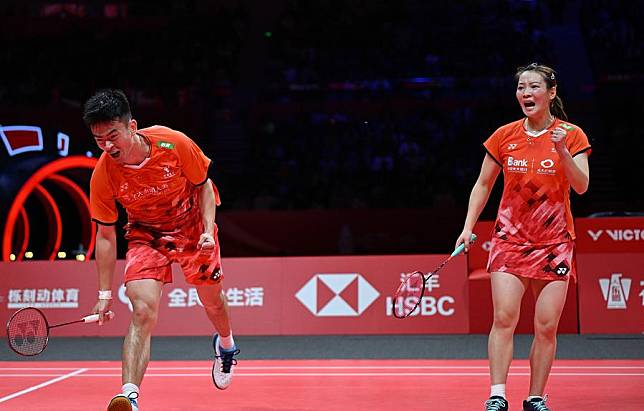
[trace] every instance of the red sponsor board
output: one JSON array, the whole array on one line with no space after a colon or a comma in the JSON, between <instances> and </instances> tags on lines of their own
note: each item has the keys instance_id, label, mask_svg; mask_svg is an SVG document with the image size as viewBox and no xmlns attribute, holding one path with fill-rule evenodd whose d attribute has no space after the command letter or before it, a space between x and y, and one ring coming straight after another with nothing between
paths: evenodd
<instances>
[{"instance_id":1,"label":"red sponsor board","mask_svg":"<svg viewBox=\"0 0 644 411\"><path fill-rule=\"evenodd\" d=\"M467 333L469 329L467 307L466 262L464 257L458 257L428 281L426 293L418 309L411 317L401 320L394 317L391 310L391 302L402 273L416 270L427 271L434 269L446 256L419 255L414 256L295 258L285 259L284 273L285 279L281 334L383 334L438 333Z\"/></svg>"},{"instance_id":2,"label":"red sponsor board","mask_svg":"<svg viewBox=\"0 0 644 411\"><path fill-rule=\"evenodd\" d=\"M476 223L473 231L477 236L477 240L471 247L468 253L468 269L470 273L480 269L484 270L486 269L493 231L494 225L494 221L480 221Z\"/></svg>"},{"instance_id":3,"label":"red sponsor board","mask_svg":"<svg viewBox=\"0 0 644 411\"><path fill-rule=\"evenodd\" d=\"M579 218L575 219L576 238L576 247L577 253L627 253L644 252L644 217L611 217L609 218Z\"/></svg>"},{"instance_id":4,"label":"red sponsor board","mask_svg":"<svg viewBox=\"0 0 644 411\"><path fill-rule=\"evenodd\" d=\"M435 333L466 333L468 329L467 296L465 258L457 258L441 271L428 286L428 292L416 316L401 321L391 315L390 300L402 272L418 269L431 271L445 256L380 256L374 257L233 258L224 259L224 291L227 296L233 321L234 332L239 335L353 334ZM89 314L96 301L96 275L94 265L75 262L22 262L0 264L0 318L6 319L20 307L35 306L43 309L51 324L70 321ZM160 311L160 319L154 335L208 335L213 330L202 309L194 286L186 284L179 268L174 266L174 282L164 286ZM58 328L53 331L57 336L119 336L124 334L129 323L130 309L120 274L115 274L113 287L115 319L101 328L91 323ZM124 261L118 261L116 272L121 274Z\"/></svg>"},{"instance_id":5,"label":"red sponsor board","mask_svg":"<svg viewBox=\"0 0 644 411\"><path fill-rule=\"evenodd\" d=\"M598 253L578 255L577 262L579 273L579 312L581 333L589 334L596 333L644 333L644 254L638 253L624 253L620 254Z\"/></svg>"}]
</instances>

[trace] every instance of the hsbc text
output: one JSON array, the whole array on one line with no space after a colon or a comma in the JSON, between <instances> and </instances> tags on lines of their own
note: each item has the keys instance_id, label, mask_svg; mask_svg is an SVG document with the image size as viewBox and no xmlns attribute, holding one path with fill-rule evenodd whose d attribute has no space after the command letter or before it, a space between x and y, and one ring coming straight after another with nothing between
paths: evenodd
<instances>
[{"instance_id":1,"label":"hsbc text","mask_svg":"<svg viewBox=\"0 0 644 411\"><path fill-rule=\"evenodd\" d=\"M450 316L455 313L455 309L449 305L455 304L455 299L451 296L446 295L438 298L431 296L422 297L419 307L409 316L415 316L419 315L424 316L433 316L437 314L443 316ZM387 316L392 316L392 297L387 297L385 303ZM413 307L417 300L413 297L407 297L406 301L404 301L405 306L408 310ZM395 304L399 307L401 316L403 313L403 304ZM404 297L398 297L401 299Z\"/></svg>"}]
</instances>

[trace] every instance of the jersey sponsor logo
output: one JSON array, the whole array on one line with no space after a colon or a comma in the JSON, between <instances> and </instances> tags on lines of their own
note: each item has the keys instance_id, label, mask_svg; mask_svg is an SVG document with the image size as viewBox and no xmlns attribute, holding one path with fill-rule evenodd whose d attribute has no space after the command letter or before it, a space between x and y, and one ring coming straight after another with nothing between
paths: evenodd
<instances>
[{"instance_id":1,"label":"jersey sponsor logo","mask_svg":"<svg viewBox=\"0 0 644 411\"><path fill-rule=\"evenodd\" d=\"M561 123L560 126L565 129L569 131L573 130L574 128L573 126L565 123Z\"/></svg>"},{"instance_id":2,"label":"jersey sponsor logo","mask_svg":"<svg viewBox=\"0 0 644 411\"><path fill-rule=\"evenodd\" d=\"M543 168L550 168L554 166L554 161L550 159L544 159L546 160L542 160L540 163Z\"/></svg>"},{"instance_id":3,"label":"jersey sponsor logo","mask_svg":"<svg viewBox=\"0 0 644 411\"><path fill-rule=\"evenodd\" d=\"M587 230L588 235L592 238L593 241L597 241L604 232L614 241L639 241L644 240L644 230L640 229L610 229L604 230L600 229L596 231L591 230Z\"/></svg>"},{"instance_id":4,"label":"jersey sponsor logo","mask_svg":"<svg viewBox=\"0 0 644 411\"><path fill-rule=\"evenodd\" d=\"M599 283L602 293L604 299L607 303L606 309L626 309L631 287L632 279L628 278L622 278L623 273L612 273L610 279L605 278L599 279Z\"/></svg>"},{"instance_id":5,"label":"jersey sponsor logo","mask_svg":"<svg viewBox=\"0 0 644 411\"><path fill-rule=\"evenodd\" d=\"M330 274L316 274L294 295L315 317L353 317L361 315L381 294L358 273L332 273Z\"/></svg>"},{"instance_id":6,"label":"jersey sponsor logo","mask_svg":"<svg viewBox=\"0 0 644 411\"><path fill-rule=\"evenodd\" d=\"M517 148L517 144L509 144L507 148L509 150L513 150Z\"/></svg>"},{"instance_id":7,"label":"jersey sponsor logo","mask_svg":"<svg viewBox=\"0 0 644 411\"><path fill-rule=\"evenodd\" d=\"M163 141L158 141L157 144L158 147L166 149L174 149L175 145L172 143L167 142Z\"/></svg>"},{"instance_id":8,"label":"jersey sponsor logo","mask_svg":"<svg viewBox=\"0 0 644 411\"><path fill-rule=\"evenodd\" d=\"M507 161L508 171L511 172L523 173L527 173L528 169L528 160L526 159L517 159L513 158L515 157L509 156Z\"/></svg>"},{"instance_id":9,"label":"jersey sponsor logo","mask_svg":"<svg viewBox=\"0 0 644 411\"><path fill-rule=\"evenodd\" d=\"M540 162L541 168L538 168L536 172L539 174L553 175L556 174L556 170L551 168L555 165L555 162L551 159L545 159Z\"/></svg>"}]
</instances>

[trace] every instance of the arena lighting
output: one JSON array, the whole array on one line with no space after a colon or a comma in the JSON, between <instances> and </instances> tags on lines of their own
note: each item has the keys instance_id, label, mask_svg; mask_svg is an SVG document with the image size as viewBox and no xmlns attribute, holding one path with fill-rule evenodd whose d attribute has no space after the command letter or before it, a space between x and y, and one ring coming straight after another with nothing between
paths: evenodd
<instances>
[{"instance_id":1,"label":"arena lighting","mask_svg":"<svg viewBox=\"0 0 644 411\"><path fill-rule=\"evenodd\" d=\"M22 225L22 245L18 254L18 260L22 260L22 256L23 256L27 248L29 240L29 235L30 227L28 217L25 209L21 206L20 213L20 221Z\"/></svg>"},{"instance_id":2,"label":"arena lighting","mask_svg":"<svg viewBox=\"0 0 644 411\"><path fill-rule=\"evenodd\" d=\"M86 255L91 256L95 245L95 236L96 228L95 224L91 222L90 207L89 198L80 186L70 179L66 177L57 174L53 174L48 176L47 180L54 182L62 188L72 197L76 200L76 204L83 204L85 207L78 210L81 214L80 219L82 226L81 230L83 239L89 239L87 248Z\"/></svg>"},{"instance_id":3,"label":"arena lighting","mask_svg":"<svg viewBox=\"0 0 644 411\"><path fill-rule=\"evenodd\" d=\"M9 210L3 234L2 251L2 261L9 261L12 253L12 245L16 224L20 221L23 232L23 246L26 246L26 242L28 238L28 224L26 216L22 214L24 211L24 205L28 197L35 191L46 201L48 193L42 187L36 188L45 180L51 180L70 191L76 192L82 203L86 209L87 215L89 215L89 201L85 202L86 195L83 197L76 191L81 189L75 184L69 185L69 179L55 174L61 171L78 168L93 169L97 161L96 159L83 156L68 156L51 162L46 164L39 169L31 176L27 180L19 190ZM82 256L88 260L94 245L93 231L94 227L90 231L92 234L88 242L89 243L87 256ZM54 239L52 252L50 259L55 258L59 246L61 245ZM7 126L3 128L7 131ZM25 252L25 257L28 258Z\"/></svg>"},{"instance_id":4,"label":"arena lighting","mask_svg":"<svg viewBox=\"0 0 644 411\"><path fill-rule=\"evenodd\" d=\"M29 251L28 251L26 252L25 253L25 258L29 259L33 258L33 252Z\"/></svg>"},{"instance_id":5,"label":"arena lighting","mask_svg":"<svg viewBox=\"0 0 644 411\"><path fill-rule=\"evenodd\" d=\"M34 151L42 151L44 147L42 131L41 127L18 125L16 126L8 126L0 127L0 138L3 142L9 156L14 156L22 153Z\"/></svg>"},{"instance_id":6,"label":"arena lighting","mask_svg":"<svg viewBox=\"0 0 644 411\"><path fill-rule=\"evenodd\" d=\"M67 256L66 252L62 251L60 251L57 253L57 257L60 259L65 259Z\"/></svg>"},{"instance_id":7,"label":"arena lighting","mask_svg":"<svg viewBox=\"0 0 644 411\"><path fill-rule=\"evenodd\" d=\"M76 260L80 262L86 261L86 256L83 254L79 254L77 255L76 256Z\"/></svg>"},{"instance_id":8,"label":"arena lighting","mask_svg":"<svg viewBox=\"0 0 644 411\"><path fill-rule=\"evenodd\" d=\"M16 255L12 253L11 255L10 253L10 258L9 256L10 261L15 261L16 259Z\"/></svg>"},{"instance_id":9,"label":"arena lighting","mask_svg":"<svg viewBox=\"0 0 644 411\"><path fill-rule=\"evenodd\" d=\"M48 260L54 260L58 250L59 250L62 239L62 220L59 208L54 199L45 188L44 189L40 184L34 187L36 194L50 210L50 213L46 213L49 220L49 229L52 230L52 224L55 235L53 243L51 245L51 236L48 246L51 250Z\"/></svg>"}]
</instances>

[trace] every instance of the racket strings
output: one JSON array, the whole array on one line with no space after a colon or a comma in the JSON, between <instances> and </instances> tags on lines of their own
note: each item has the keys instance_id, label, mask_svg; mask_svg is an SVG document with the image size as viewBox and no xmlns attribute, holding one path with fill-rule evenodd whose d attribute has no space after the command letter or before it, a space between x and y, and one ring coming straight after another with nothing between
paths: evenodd
<instances>
[{"instance_id":1,"label":"racket strings","mask_svg":"<svg viewBox=\"0 0 644 411\"><path fill-rule=\"evenodd\" d=\"M24 309L16 313L10 320L7 329L8 342L13 350L22 355L29 356L36 355L43 351L47 344L48 338L48 330L47 321L39 310L33 309Z\"/></svg>"},{"instance_id":2,"label":"racket strings","mask_svg":"<svg viewBox=\"0 0 644 411\"><path fill-rule=\"evenodd\" d=\"M410 316L417 308L423 296L425 288L425 278L422 272L417 271L412 273L404 275L402 279L393 301L393 315L398 318L404 318Z\"/></svg>"}]
</instances>

